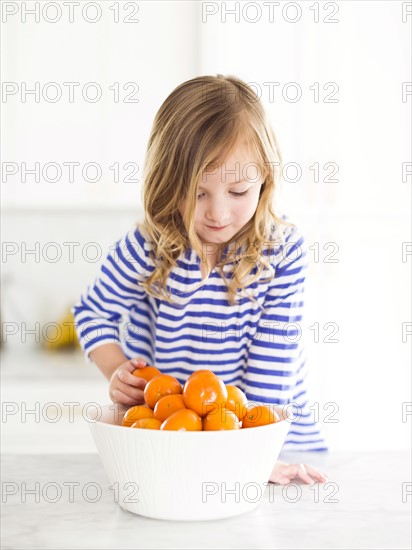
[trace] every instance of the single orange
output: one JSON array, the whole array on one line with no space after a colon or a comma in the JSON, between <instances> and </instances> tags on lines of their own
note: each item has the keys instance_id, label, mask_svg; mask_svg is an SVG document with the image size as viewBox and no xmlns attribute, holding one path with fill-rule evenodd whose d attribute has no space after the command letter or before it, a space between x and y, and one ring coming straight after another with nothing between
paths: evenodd
<instances>
[{"instance_id":1,"label":"single orange","mask_svg":"<svg viewBox=\"0 0 412 550\"><path fill-rule=\"evenodd\" d=\"M225 408L234 412L239 419L243 418L247 411L247 404L248 402L246 396L243 391L236 386L232 385L226 385L228 396L227 400L225 404Z\"/></svg>"},{"instance_id":2,"label":"single orange","mask_svg":"<svg viewBox=\"0 0 412 550\"><path fill-rule=\"evenodd\" d=\"M132 428L154 429L159 430L161 425L161 422L155 418L143 418L138 420L133 424L132 424L131 428Z\"/></svg>"},{"instance_id":3,"label":"single orange","mask_svg":"<svg viewBox=\"0 0 412 550\"><path fill-rule=\"evenodd\" d=\"M189 376L194 376L200 374L198 375L205 374L216 374L212 372L214 371L203 369L199 369L201 370L195 371Z\"/></svg>"},{"instance_id":4,"label":"single orange","mask_svg":"<svg viewBox=\"0 0 412 550\"><path fill-rule=\"evenodd\" d=\"M182 394L172 394L161 397L157 402L154 408L154 417L162 422L172 414L178 410L186 408Z\"/></svg>"},{"instance_id":5,"label":"single orange","mask_svg":"<svg viewBox=\"0 0 412 550\"><path fill-rule=\"evenodd\" d=\"M223 381L210 371L202 372L199 371L189 376L183 388L183 397L187 408L192 410L202 417L226 402L228 395L227 390Z\"/></svg>"},{"instance_id":6,"label":"single orange","mask_svg":"<svg viewBox=\"0 0 412 550\"><path fill-rule=\"evenodd\" d=\"M155 367L151 366L146 366L142 368L138 368L133 371L132 374L137 377L143 378L147 381L149 381L156 376L160 375L161 371Z\"/></svg>"},{"instance_id":7,"label":"single orange","mask_svg":"<svg viewBox=\"0 0 412 550\"><path fill-rule=\"evenodd\" d=\"M219 407L219 409L209 413L203 419L203 430L207 431L226 430L241 429L241 423L236 415L233 411L229 410L224 407Z\"/></svg>"},{"instance_id":8,"label":"single orange","mask_svg":"<svg viewBox=\"0 0 412 550\"><path fill-rule=\"evenodd\" d=\"M166 374L161 374L151 379L146 385L144 391L144 399L147 405L153 410L158 400L165 395L176 394L182 394L182 386L176 378Z\"/></svg>"},{"instance_id":9,"label":"single orange","mask_svg":"<svg viewBox=\"0 0 412 550\"><path fill-rule=\"evenodd\" d=\"M154 418L154 411L145 405L140 405L138 406L134 406L128 409L124 415L122 421L122 425L129 427L138 420L144 418Z\"/></svg>"},{"instance_id":10,"label":"single orange","mask_svg":"<svg viewBox=\"0 0 412 550\"><path fill-rule=\"evenodd\" d=\"M202 421L199 415L195 412L189 409L180 409L169 416L161 425L160 429L163 430L188 431L202 431Z\"/></svg>"},{"instance_id":11,"label":"single orange","mask_svg":"<svg viewBox=\"0 0 412 550\"><path fill-rule=\"evenodd\" d=\"M268 406L262 405L256 405L249 408L242 421L242 428L248 428L260 426L278 422L280 420L278 415L273 408Z\"/></svg>"}]
</instances>

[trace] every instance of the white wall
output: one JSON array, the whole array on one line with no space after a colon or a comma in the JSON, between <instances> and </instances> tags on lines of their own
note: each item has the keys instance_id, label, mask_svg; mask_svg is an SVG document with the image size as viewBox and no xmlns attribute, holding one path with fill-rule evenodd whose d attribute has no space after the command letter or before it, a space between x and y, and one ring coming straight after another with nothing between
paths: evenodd
<instances>
[{"instance_id":1,"label":"white wall","mask_svg":"<svg viewBox=\"0 0 412 550\"><path fill-rule=\"evenodd\" d=\"M89 261L80 253L86 242L98 242L103 253L141 213L140 182L113 184L109 167L114 163L136 162L141 167L151 122L160 103L177 84L198 74L236 74L260 90L281 146L285 163L298 163L303 172L298 182L283 181L280 205L304 228L311 250L311 259L304 330L312 372L313 400L322 420L338 406L337 423L324 423L332 449L395 449L408 447L410 424L402 422L402 402L410 402L410 343L402 343L402 323L410 322L410 258L402 262L402 243L410 241L410 179L402 181L402 162L410 162L409 125L411 98L402 103L402 83L412 80L406 54L410 46L409 25L402 22L402 2L339 2L338 23L328 24L322 21L329 12L320 1L320 22L314 24L309 2L301 3L302 17L295 23L287 22L276 9L273 23L265 11L257 23L223 15L223 2L139 2L138 25L113 24L105 7L101 23L92 26L79 19L73 24L21 23L17 16L4 26L3 81L59 81L100 82L105 89L113 82L138 82L138 104L113 103L109 95L96 105L83 102L35 103L29 98L25 105L14 95L3 104L4 122L3 162L100 162L104 175L97 185L79 180L52 184L19 181L19 174L3 183L3 241L18 243L18 251L2 263L2 277L9 276L2 304L2 321L25 320L29 323L53 321L93 278L99 265ZM20 253L24 243L31 249L39 241L41 251L50 240L60 244L63 256L56 264L29 255L23 264ZM326 82L338 84L337 103L315 102L311 86L318 81L322 98L333 88L322 90ZM302 99L294 103L284 99L280 91L292 81L302 88ZM336 162L338 183L325 183L325 162ZM74 262L70 262L65 242L80 242ZM327 322L337 327L337 343L327 343ZM310 166L317 162L321 165L320 181L315 183ZM279 82L272 102L264 82ZM21 347L19 338L9 340L9 350ZM320 342L314 339L314 324L319 322ZM327 262L327 254L336 250L335 263ZM252 7L246 15L250 20L255 17ZM29 339L24 348L31 351L33 344Z\"/></svg>"},{"instance_id":2,"label":"white wall","mask_svg":"<svg viewBox=\"0 0 412 550\"><path fill-rule=\"evenodd\" d=\"M3 82L15 83L17 93L6 96L3 106L4 115L3 126L7 139L3 145L3 162L16 162L20 171L14 176L9 176L3 186L3 206L11 207L90 208L129 208L140 203L141 170L147 141L154 115L161 103L174 87L197 73L195 6L192 2L165 2L131 2L127 10L119 3L119 23L114 22L113 3L101 2L101 19L93 24L87 22L76 10L74 23L68 22L68 10L62 6L62 19L54 24L46 22L42 14L37 24L33 16L22 22L22 8L3 25ZM58 163L62 172L61 180L54 184L46 181L57 176L51 166L38 184L28 175L26 184L21 182L21 162L32 168L37 161L42 171L48 162ZM101 170L101 180L91 184L82 177L82 168L90 162L97 162ZM102 91L101 100L89 103L82 95L88 83L96 82ZM43 96L52 97L55 92L46 85L54 81L62 92L62 98L54 103L46 101ZM27 89L33 89L39 82L40 98L21 93L25 82ZM75 170L75 181L69 182L69 169L63 163L81 163ZM78 82L71 104L66 82ZM120 183L114 184L114 170L109 168L119 162ZM137 19L138 23L124 23L127 16ZM91 167L86 177L92 179L97 175ZM134 162L138 167L122 168L127 162ZM130 183L124 181L127 175L138 181ZM87 17L95 18L93 10L88 10ZM117 100L115 94L114 85L120 92ZM34 7L34 2L22 2L28 6ZM55 17L50 9L48 17ZM95 93L90 87L90 98ZM181 26L185 32L176 32ZM128 82L133 84L123 89Z\"/></svg>"}]
</instances>

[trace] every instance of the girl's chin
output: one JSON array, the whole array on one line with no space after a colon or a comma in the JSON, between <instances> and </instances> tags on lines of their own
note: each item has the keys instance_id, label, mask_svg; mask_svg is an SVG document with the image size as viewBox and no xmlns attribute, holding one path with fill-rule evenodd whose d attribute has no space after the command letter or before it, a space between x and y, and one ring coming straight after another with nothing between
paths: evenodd
<instances>
[{"instance_id":1,"label":"girl's chin","mask_svg":"<svg viewBox=\"0 0 412 550\"><path fill-rule=\"evenodd\" d=\"M232 231L230 227L223 228L219 230L207 229L207 226L206 228L202 228L202 230L198 232L202 239L206 240L212 240L210 241L219 240L219 241L228 240L229 237L230 238Z\"/></svg>"},{"instance_id":2,"label":"girl's chin","mask_svg":"<svg viewBox=\"0 0 412 550\"><path fill-rule=\"evenodd\" d=\"M228 238L225 236L226 237L221 237L217 236L213 238L208 235L203 235L205 236L200 236L200 240L201 240L203 244L223 244L227 242Z\"/></svg>"}]
</instances>

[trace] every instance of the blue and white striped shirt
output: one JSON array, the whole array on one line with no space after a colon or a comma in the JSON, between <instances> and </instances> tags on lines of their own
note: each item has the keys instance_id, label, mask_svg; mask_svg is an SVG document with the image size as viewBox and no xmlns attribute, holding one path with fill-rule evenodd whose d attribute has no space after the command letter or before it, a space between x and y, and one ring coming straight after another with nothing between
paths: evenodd
<instances>
[{"instance_id":1,"label":"blue and white striped shirt","mask_svg":"<svg viewBox=\"0 0 412 550\"><path fill-rule=\"evenodd\" d=\"M150 253L152 246L142 230L135 225L118 241L102 264L99 275L83 294L72 309L78 336L88 362L90 351L103 344L118 343L128 358L140 356L148 363L184 382L193 371L201 369L213 370L226 384L235 384L244 391L249 401L284 405L290 403L296 418L292 424L282 450L326 450L325 440L312 414L306 386L307 368L300 327L302 320L303 296L307 255L304 239L295 226L284 229L285 245L261 250L277 273L270 282L257 281L245 287L263 308L243 295L233 307L228 301L227 288L220 274L214 269L203 286L195 290L202 277L200 269L201 260L193 249L188 249L177 261L177 267L172 270L167 281L168 290L172 293L174 304L151 296L138 284L146 279L155 268ZM225 276L230 277L233 262L228 262L223 269ZM265 279L272 273L266 269L260 279Z\"/></svg>"}]
</instances>

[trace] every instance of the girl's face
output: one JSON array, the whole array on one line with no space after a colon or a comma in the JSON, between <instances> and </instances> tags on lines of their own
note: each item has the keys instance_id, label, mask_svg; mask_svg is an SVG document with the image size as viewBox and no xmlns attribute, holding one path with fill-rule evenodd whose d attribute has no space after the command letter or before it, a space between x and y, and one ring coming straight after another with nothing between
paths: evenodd
<instances>
[{"instance_id":1,"label":"girl's face","mask_svg":"<svg viewBox=\"0 0 412 550\"><path fill-rule=\"evenodd\" d=\"M203 244L223 244L231 239L254 216L259 200L259 193L264 180L262 172L258 165L250 155L245 144L236 147L234 151L221 166L215 167L204 173L198 185L197 202L195 213L195 230ZM182 216L185 209L185 200L179 210Z\"/></svg>"}]
</instances>

